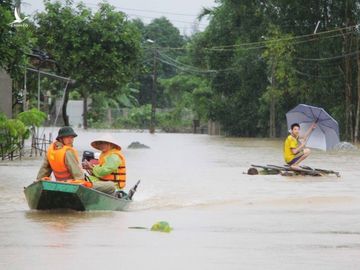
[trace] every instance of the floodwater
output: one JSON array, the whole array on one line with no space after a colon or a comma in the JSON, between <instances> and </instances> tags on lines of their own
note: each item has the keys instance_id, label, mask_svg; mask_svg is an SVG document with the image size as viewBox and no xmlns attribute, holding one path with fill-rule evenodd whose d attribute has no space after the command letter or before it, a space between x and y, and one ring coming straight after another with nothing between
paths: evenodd
<instances>
[{"instance_id":1,"label":"floodwater","mask_svg":"<svg viewBox=\"0 0 360 270\"><path fill-rule=\"evenodd\" d=\"M282 164L282 141L276 140L214 137L205 135L175 134L151 134L136 132L109 132L77 130L79 136L74 143L79 152L90 149L89 142L105 135L110 136L122 145L128 166L128 188L141 178L141 183L128 212L93 212L29 211L22 189L34 180L42 159L0 162L0 269L123 269L262 269L317 269L360 269L360 152L328 152L314 151L306 164L340 171L341 176L314 177L250 176L242 173L252 164ZM149 227L156 222L162 220L169 222L173 229L171 233L152 232L144 229L129 229L133 226ZM132 141L138 141L152 147L149 149L126 149Z\"/></svg>"}]
</instances>

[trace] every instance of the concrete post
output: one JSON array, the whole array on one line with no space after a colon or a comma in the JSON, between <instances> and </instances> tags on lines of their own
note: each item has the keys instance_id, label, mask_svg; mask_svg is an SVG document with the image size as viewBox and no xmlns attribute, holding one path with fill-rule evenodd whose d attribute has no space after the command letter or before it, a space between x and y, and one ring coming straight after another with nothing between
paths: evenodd
<instances>
[{"instance_id":1,"label":"concrete post","mask_svg":"<svg viewBox=\"0 0 360 270\"><path fill-rule=\"evenodd\" d=\"M6 72L6 71L0 69L0 112L3 112L8 118L12 118L12 81L10 77Z\"/></svg>"}]
</instances>

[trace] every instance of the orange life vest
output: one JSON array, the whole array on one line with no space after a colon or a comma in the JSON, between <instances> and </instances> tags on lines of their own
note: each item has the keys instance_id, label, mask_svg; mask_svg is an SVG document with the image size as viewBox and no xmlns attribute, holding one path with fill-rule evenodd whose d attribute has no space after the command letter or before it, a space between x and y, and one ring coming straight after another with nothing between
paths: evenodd
<instances>
[{"instance_id":1,"label":"orange life vest","mask_svg":"<svg viewBox=\"0 0 360 270\"><path fill-rule=\"evenodd\" d=\"M56 149L56 147L55 143L52 143L48 149L47 153L47 157L48 161L49 162L55 177L57 181L63 181L68 180L73 178L67 167L65 163L65 157L66 151L72 151L76 157L77 161L79 160L77 151L73 147L64 145L61 149Z\"/></svg>"},{"instance_id":2,"label":"orange life vest","mask_svg":"<svg viewBox=\"0 0 360 270\"><path fill-rule=\"evenodd\" d=\"M121 152L120 150L115 149L111 149L105 153L101 153L100 157L99 158L99 164L100 166L104 164L107 157L113 154L115 154L119 157L121 161L121 165L117 168L117 170L107 175L101 177L100 180L109 181L113 181L117 182L120 188L124 188L126 184L126 163L125 158Z\"/></svg>"}]
</instances>

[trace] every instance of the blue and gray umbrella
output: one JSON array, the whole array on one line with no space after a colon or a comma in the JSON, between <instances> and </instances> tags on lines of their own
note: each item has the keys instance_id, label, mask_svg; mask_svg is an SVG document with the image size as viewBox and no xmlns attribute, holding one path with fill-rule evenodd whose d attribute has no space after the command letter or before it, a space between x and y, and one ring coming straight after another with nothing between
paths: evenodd
<instances>
[{"instance_id":1,"label":"blue and gray umbrella","mask_svg":"<svg viewBox=\"0 0 360 270\"><path fill-rule=\"evenodd\" d=\"M328 150L332 149L335 145L339 143L339 127L337 121L333 118L322 108L307 105L303 104L299 104L293 109L286 113L287 123L289 129L294 122L300 124L300 135L302 135L309 129L311 125L315 122L317 126L312 132L306 144L308 147L321 149L324 150Z\"/></svg>"}]
</instances>

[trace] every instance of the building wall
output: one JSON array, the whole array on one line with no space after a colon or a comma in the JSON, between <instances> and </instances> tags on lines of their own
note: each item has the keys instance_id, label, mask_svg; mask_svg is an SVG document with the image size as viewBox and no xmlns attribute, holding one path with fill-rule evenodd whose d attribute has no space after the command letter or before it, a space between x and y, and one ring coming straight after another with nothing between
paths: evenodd
<instances>
[{"instance_id":1,"label":"building wall","mask_svg":"<svg viewBox=\"0 0 360 270\"><path fill-rule=\"evenodd\" d=\"M67 106L67 114L69 117L69 122L71 126L78 128L78 127L82 127L83 121L83 100L69 100Z\"/></svg>"},{"instance_id":2,"label":"building wall","mask_svg":"<svg viewBox=\"0 0 360 270\"><path fill-rule=\"evenodd\" d=\"M7 116L9 118L13 117L12 116L12 81L10 77L5 71L0 69L0 112L4 112Z\"/></svg>"}]
</instances>

